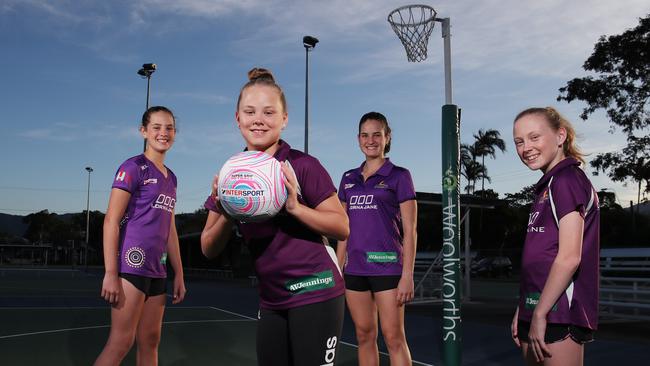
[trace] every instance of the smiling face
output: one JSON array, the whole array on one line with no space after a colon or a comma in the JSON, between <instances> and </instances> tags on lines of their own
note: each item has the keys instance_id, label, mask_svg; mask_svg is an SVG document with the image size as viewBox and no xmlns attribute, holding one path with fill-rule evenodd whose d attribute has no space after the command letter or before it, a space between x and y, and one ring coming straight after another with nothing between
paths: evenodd
<instances>
[{"instance_id":1,"label":"smiling face","mask_svg":"<svg viewBox=\"0 0 650 366\"><path fill-rule=\"evenodd\" d=\"M566 157L562 147L566 139L566 130L561 127L556 130L552 128L550 124L544 115L537 113L525 115L515 121L513 129L513 133L514 141L517 153L523 163L532 170L540 170L544 173L551 169L558 163Z\"/></svg>"},{"instance_id":2,"label":"smiling face","mask_svg":"<svg viewBox=\"0 0 650 366\"><path fill-rule=\"evenodd\" d=\"M390 134L386 133L384 126L380 121L373 119L369 119L364 121L360 128L360 131L358 136L359 146L362 152L363 152L367 159L372 158L383 158L386 145L390 142Z\"/></svg>"},{"instance_id":3,"label":"smiling face","mask_svg":"<svg viewBox=\"0 0 650 366\"><path fill-rule=\"evenodd\" d=\"M288 116L283 106L281 99L279 90L273 86L263 85L252 85L243 90L236 114L236 118L237 124L249 150L264 151L272 155L274 154L282 131L286 126L288 120Z\"/></svg>"},{"instance_id":4,"label":"smiling face","mask_svg":"<svg viewBox=\"0 0 650 366\"><path fill-rule=\"evenodd\" d=\"M157 152L164 153L172 147L175 137L176 130L173 116L164 111L156 111L158 112L151 113L146 126L141 126L140 131L143 137L147 142L147 149L152 149Z\"/></svg>"}]
</instances>

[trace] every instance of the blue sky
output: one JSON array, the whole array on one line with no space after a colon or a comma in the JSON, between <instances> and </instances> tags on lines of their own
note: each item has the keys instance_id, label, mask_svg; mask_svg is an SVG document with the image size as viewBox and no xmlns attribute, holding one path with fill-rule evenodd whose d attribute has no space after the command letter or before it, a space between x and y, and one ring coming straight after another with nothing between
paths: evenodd
<instances>
[{"instance_id":1,"label":"blue sky","mask_svg":"<svg viewBox=\"0 0 650 366\"><path fill-rule=\"evenodd\" d=\"M152 76L151 103L169 106L177 113L179 133L166 162L179 178L177 213L198 210L208 192L211 178L229 156L241 150L243 142L233 120L237 95L249 69L255 65L270 68L285 91L289 105L289 125L282 136L293 146L302 150L304 129L304 61L303 35L314 35L321 41L310 55L310 151L328 170L337 186L343 171L359 165L363 158L356 144L357 123L361 115L374 109L387 115L393 128L392 161L411 170L417 191L440 192L440 107L444 101L441 32L437 24L429 41L429 59L420 63L408 63L402 46L385 19L391 10L407 3L391 1L159 0L122 1L4 0L0 3L0 155L0 212L23 215L44 209L59 213L84 211L86 204L87 165L92 167L90 209L105 211L114 172L123 160L140 152L142 145L137 126L145 105L146 82L135 73L143 63L155 62L159 70ZM618 34L638 24L638 18L650 13L647 0L583 1L460 1L442 0L432 4L441 17L451 17L454 102L462 108L462 142L470 142L477 129L498 129L507 143L507 152L485 162L493 183L486 186L500 193L514 192L537 181L540 173L528 171L517 159L511 139L511 125L514 114L529 106L555 105L575 124L583 150L593 155L618 149L625 143L621 133L608 134L610 127L603 113L597 113L587 122L578 119L583 104L555 102L558 91L571 78L585 75L581 67L600 35ZM614 190L623 204L636 197L633 183L626 187L602 177L593 177L594 186Z\"/></svg>"}]
</instances>

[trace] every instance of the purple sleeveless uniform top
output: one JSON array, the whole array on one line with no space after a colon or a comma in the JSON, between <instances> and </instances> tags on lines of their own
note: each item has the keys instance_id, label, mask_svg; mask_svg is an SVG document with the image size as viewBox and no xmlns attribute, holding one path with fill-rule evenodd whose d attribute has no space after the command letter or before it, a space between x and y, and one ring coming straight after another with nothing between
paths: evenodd
<instances>
[{"instance_id":1,"label":"purple sleeveless uniform top","mask_svg":"<svg viewBox=\"0 0 650 366\"><path fill-rule=\"evenodd\" d=\"M416 196L411 176L407 169L393 165L387 158L381 168L364 182L362 172L365 161L360 167L347 171L342 177L338 193L339 199L345 204L350 223L350 235L347 242L347 258L344 272L351 275L374 276L401 275L403 266L402 227L400 203L410 200L414 200Z\"/></svg>"},{"instance_id":2,"label":"purple sleeveless uniform top","mask_svg":"<svg viewBox=\"0 0 650 366\"><path fill-rule=\"evenodd\" d=\"M569 284L547 316L548 323L571 324L596 330L598 321L599 281L599 204L596 192L584 172L579 166L579 161L567 157L545 174L536 185L536 197L531 208L522 258L519 310L519 320L531 321L532 314L549 274L553 262L557 255L559 246L559 221L567 214L576 211L584 218L584 225L581 262Z\"/></svg>"},{"instance_id":3,"label":"purple sleeveless uniform top","mask_svg":"<svg viewBox=\"0 0 650 366\"><path fill-rule=\"evenodd\" d=\"M176 193L177 179L173 172L167 167L167 178L163 175L153 163L142 154L125 161L118 169L112 187L129 192L131 196L123 218L120 223L119 272L154 278L166 278L167 246L173 212L176 201Z\"/></svg>"},{"instance_id":4,"label":"purple sleeveless uniform top","mask_svg":"<svg viewBox=\"0 0 650 366\"><path fill-rule=\"evenodd\" d=\"M324 237L310 229L283 209L278 215L264 222L254 223L236 223L254 259L254 266L259 282L260 308L276 310L287 309L314 303L322 302L344 294L344 285L341 273L336 261L336 256ZM315 208L322 202L334 194L336 190L329 175L316 158L293 149L285 142L280 140L278 149L274 156L280 162L288 160L295 172L300 188L298 198L301 203L311 208ZM216 212L215 201L209 197L204 204L206 208Z\"/></svg>"}]
</instances>

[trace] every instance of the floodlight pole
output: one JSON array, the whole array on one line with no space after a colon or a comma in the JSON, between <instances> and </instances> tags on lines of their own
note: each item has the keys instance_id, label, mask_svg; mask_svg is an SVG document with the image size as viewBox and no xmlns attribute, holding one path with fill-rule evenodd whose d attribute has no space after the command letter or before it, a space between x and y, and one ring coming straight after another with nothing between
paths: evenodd
<instances>
[{"instance_id":1,"label":"floodlight pole","mask_svg":"<svg viewBox=\"0 0 650 366\"><path fill-rule=\"evenodd\" d=\"M444 42L445 104L442 108L442 206L443 242L442 246L443 260L442 296L443 300L443 360L445 366L460 366L462 349L461 316L462 286L460 255L460 199L459 189L460 175L459 162L460 110L457 105L452 104L451 57L451 45L450 18L435 18L434 20L442 23L442 35Z\"/></svg>"},{"instance_id":2,"label":"floodlight pole","mask_svg":"<svg viewBox=\"0 0 650 366\"><path fill-rule=\"evenodd\" d=\"M93 173L93 168L91 167L86 167L85 169L88 173L87 195L87 206L86 213L87 211L86 224L86 235L85 242L86 246L85 249L84 262L87 269L87 260L89 241L89 200L90 182L90 178L92 171Z\"/></svg>"},{"instance_id":3,"label":"floodlight pole","mask_svg":"<svg viewBox=\"0 0 650 366\"><path fill-rule=\"evenodd\" d=\"M305 53L306 57L305 66L305 116L304 139L304 153L308 154L309 129L309 56L310 48L305 46Z\"/></svg>"},{"instance_id":4,"label":"floodlight pole","mask_svg":"<svg viewBox=\"0 0 650 366\"><path fill-rule=\"evenodd\" d=\"M142 77L147 79L147 84L146 103L146 107L145 111L149 109L150 89L150 84L151 76L156 70L158 66L154 63L146 63L148 64L143 64L142 68L138 70L137 74ZM146 140L144 140L143 145L143 151L146 151Z\"/></svg>"},{"instance_id":5,"label":"floodlight pole","mask_svg":"<svg viewBox=\"0 0 650 366\"><path fill-rule=\"evenodd\" d=\"M310 36L303 36L303 44L305 48L305 110L305 116L304 139L304 153L308 154L309 128L309 53L314 49L316 45L319 41L317 38Z\"/></svg>"}]
</instances>

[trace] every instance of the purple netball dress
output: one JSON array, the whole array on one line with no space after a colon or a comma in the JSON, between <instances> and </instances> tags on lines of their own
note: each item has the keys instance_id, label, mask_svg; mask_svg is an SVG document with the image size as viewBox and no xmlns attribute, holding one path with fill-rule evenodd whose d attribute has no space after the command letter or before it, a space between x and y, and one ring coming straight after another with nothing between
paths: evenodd
<instances>
[{"instance_id":1,"label":"purple netball dress","mask_svg":"<svg viewBox=\"0 0 650 366\"><path fill-rule=\"evenodd\" d=\"M260 307L264 309L280 310L325 301L344 294L344 286L342 276L338 267L333 249L326 244L325 238L310 229L283 209L279 214L267 221L256 223L238 223L239 229L254 258L254 265L259 281ZM288 160L295 172L299 185L298 201L313 209L337 191L329 175L316 158L293 149L281 139L274 157L281 162ZM214 201L209 197L204 205L207 209L217 212Z\"/></svg>"},{"instance_id":2,"label":"purple netball dress","mask_svg":"<svg viewBox=\"0 0 650 366\"><path fill-rule=\"evenodd\" d=\"M402 244L400 203L417 198L415 192L410 173L407 169L393 165L387 158L381 168L364 182L362 174L363 163L360 167L346 172L342 178L338 194L339 199L346 204L346 208L350 223L350 235L347 242L347 262L344 268L346 274L368 276L389 276L402 274Z\"/></svg>"},{"instance_id":3,"label":"purple netball dress","mask_svg":"<svg viewBox=\"0 0 650 366\"><path fill-rule=\"evenodd\" d=\"M124 190L130 193L131 197L120 225L119 272L154 278L166 278L167 245L173 211L176 201L176 192L177 180L171 169L167 169L167 177L149 160L142 154L125 161L118 169L112 187Z\"/></svg>"},{"instance_id":4,"label":"purple netball dress","mask_svg":"<svg viewBox=\"0 0 650 366\"><path fill-rule=\"evenodd\" d=\"M530 322L533 312L550 272L552 264L558 253L559 241L559 221L567 214L576 211L584 218L584 227L581 262L567 288L547 315L548 323L571 324L596 330L598 321L599 275L599 205L597 194L584 172L579 166L579 162L573 158L566 158L545 174L536 185L536 198L531 208L522 258L519 312L519 319Z\"/></svg>"}]
</instances>

